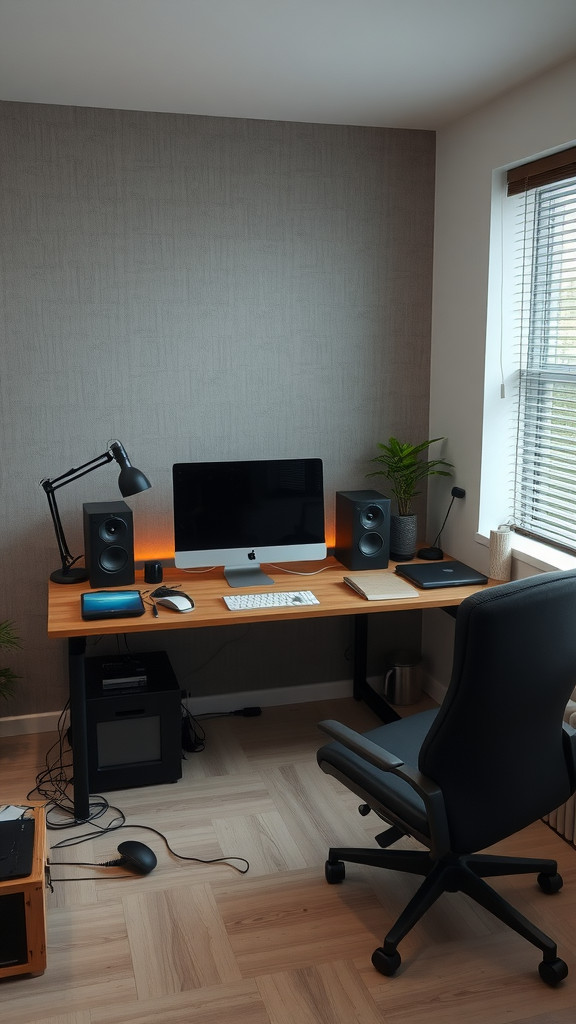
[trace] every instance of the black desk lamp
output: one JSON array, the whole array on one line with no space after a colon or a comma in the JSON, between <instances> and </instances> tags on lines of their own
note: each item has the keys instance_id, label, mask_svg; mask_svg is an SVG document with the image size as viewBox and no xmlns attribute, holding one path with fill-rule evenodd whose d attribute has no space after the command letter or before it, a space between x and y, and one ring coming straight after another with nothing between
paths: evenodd
<instances>
[{"instance_id":1,"label":"black desk lamp","mask_svg":"<svg viewBox=\"0 0 576 1024\"><path fill-rule=\"evenodd\" d=\"M121 442L117 440L112 440L103 454L77 468L73 468L56 478L42 480L41 485L46 493L53 522L62 563L62 567L50 574L50 579L54 582L63 584L81 582L89 580L89 570L84 568L73 568L74 563L82 556L72 557L66 541L55 496L56 490L105 464L115 460L120 467L118 486L123 498L151 488L151 484L142 472L132 466Z\"/></svg>"},{"instance_id":2,"label":"black desk lamp","mask_svg":"<svg viewBox=\"0 0 576 1024\"><path fill-rule=\"evenodd\" d=\"M429 560L443 560L443 550L437 546L447 520L455 498L461 499L465 497L465 490L458 487L453 487L451 491L452 500L449 507L441 527L434 541L432 546L418 550L417 557Z\"/></svg>"}]
</instances>

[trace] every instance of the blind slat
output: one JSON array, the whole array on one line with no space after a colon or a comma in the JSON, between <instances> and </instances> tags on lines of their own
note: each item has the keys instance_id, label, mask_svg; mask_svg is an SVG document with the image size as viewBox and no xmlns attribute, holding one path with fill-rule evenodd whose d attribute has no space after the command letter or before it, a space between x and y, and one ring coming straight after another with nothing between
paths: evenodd
<instances>
[{"instance_id":1,"label":"blind slat","mask_svg":"<svg viewBox=\"0 0 576 1024\"><path fill-rule=\"evenodd\" d=\"M520 532L576 553L576 147L562 153L512 170L508 175L509 195L521 195L515 201L520 204L516 260L516 313L518 381L513 527Z\"/></svg>"}]
</instances>

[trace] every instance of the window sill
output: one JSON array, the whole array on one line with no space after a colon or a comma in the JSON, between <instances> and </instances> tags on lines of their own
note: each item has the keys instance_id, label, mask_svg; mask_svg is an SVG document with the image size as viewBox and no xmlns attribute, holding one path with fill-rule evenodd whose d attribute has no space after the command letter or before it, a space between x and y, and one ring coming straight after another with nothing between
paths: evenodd
<instances>
[{"instance_id":1,"label":"window sill","mask_svg":"<svg viewBox=\"0 0 576 1024\"><path fill-rule=\"evenodd\" d=\"M542 571L562 570L576 568L576 557L557 550L543 543L535 541L520 535L513 534L512 556L517 560ZM489 546L489 538L477 533L475 537L477 542L487 547Z\"/></svg>"}]
</instances>

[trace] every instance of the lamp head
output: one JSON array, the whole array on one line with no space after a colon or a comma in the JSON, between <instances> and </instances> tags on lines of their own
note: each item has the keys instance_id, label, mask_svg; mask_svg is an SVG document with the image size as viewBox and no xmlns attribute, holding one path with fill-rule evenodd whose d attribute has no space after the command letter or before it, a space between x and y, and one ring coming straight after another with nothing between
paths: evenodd
<instances>
[{"instance_id":1,"label":"lamp head","mask_svg":"<svg viewBox=\"0 0 576 1024\"><path fill-rule=\"evenodd\" d=\"M135 467L132 466L123 446L118 440L110 441L109 449L112 455L120 467L120 472L118 480L118 486L123 498L140 492L150 488L151 484L144 474Z\"/></svg>"}]
</instances>

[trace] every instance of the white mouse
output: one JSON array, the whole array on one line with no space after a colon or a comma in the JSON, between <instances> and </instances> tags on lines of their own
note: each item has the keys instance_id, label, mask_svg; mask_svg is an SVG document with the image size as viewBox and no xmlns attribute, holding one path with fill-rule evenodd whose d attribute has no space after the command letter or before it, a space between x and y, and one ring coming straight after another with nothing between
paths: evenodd
<instances>
[{"instance_id":1,"label":"white mouse","mask_svg":"<svg viewBox=\"0 0 576 1024\"><path fill-rule=\"evenodd\" d=\"M194 601L189 597L183 594L172 594L174 595L156 598L156 604L181 612L188 612L194 609Z\"/></svg>"}]
</instances>

